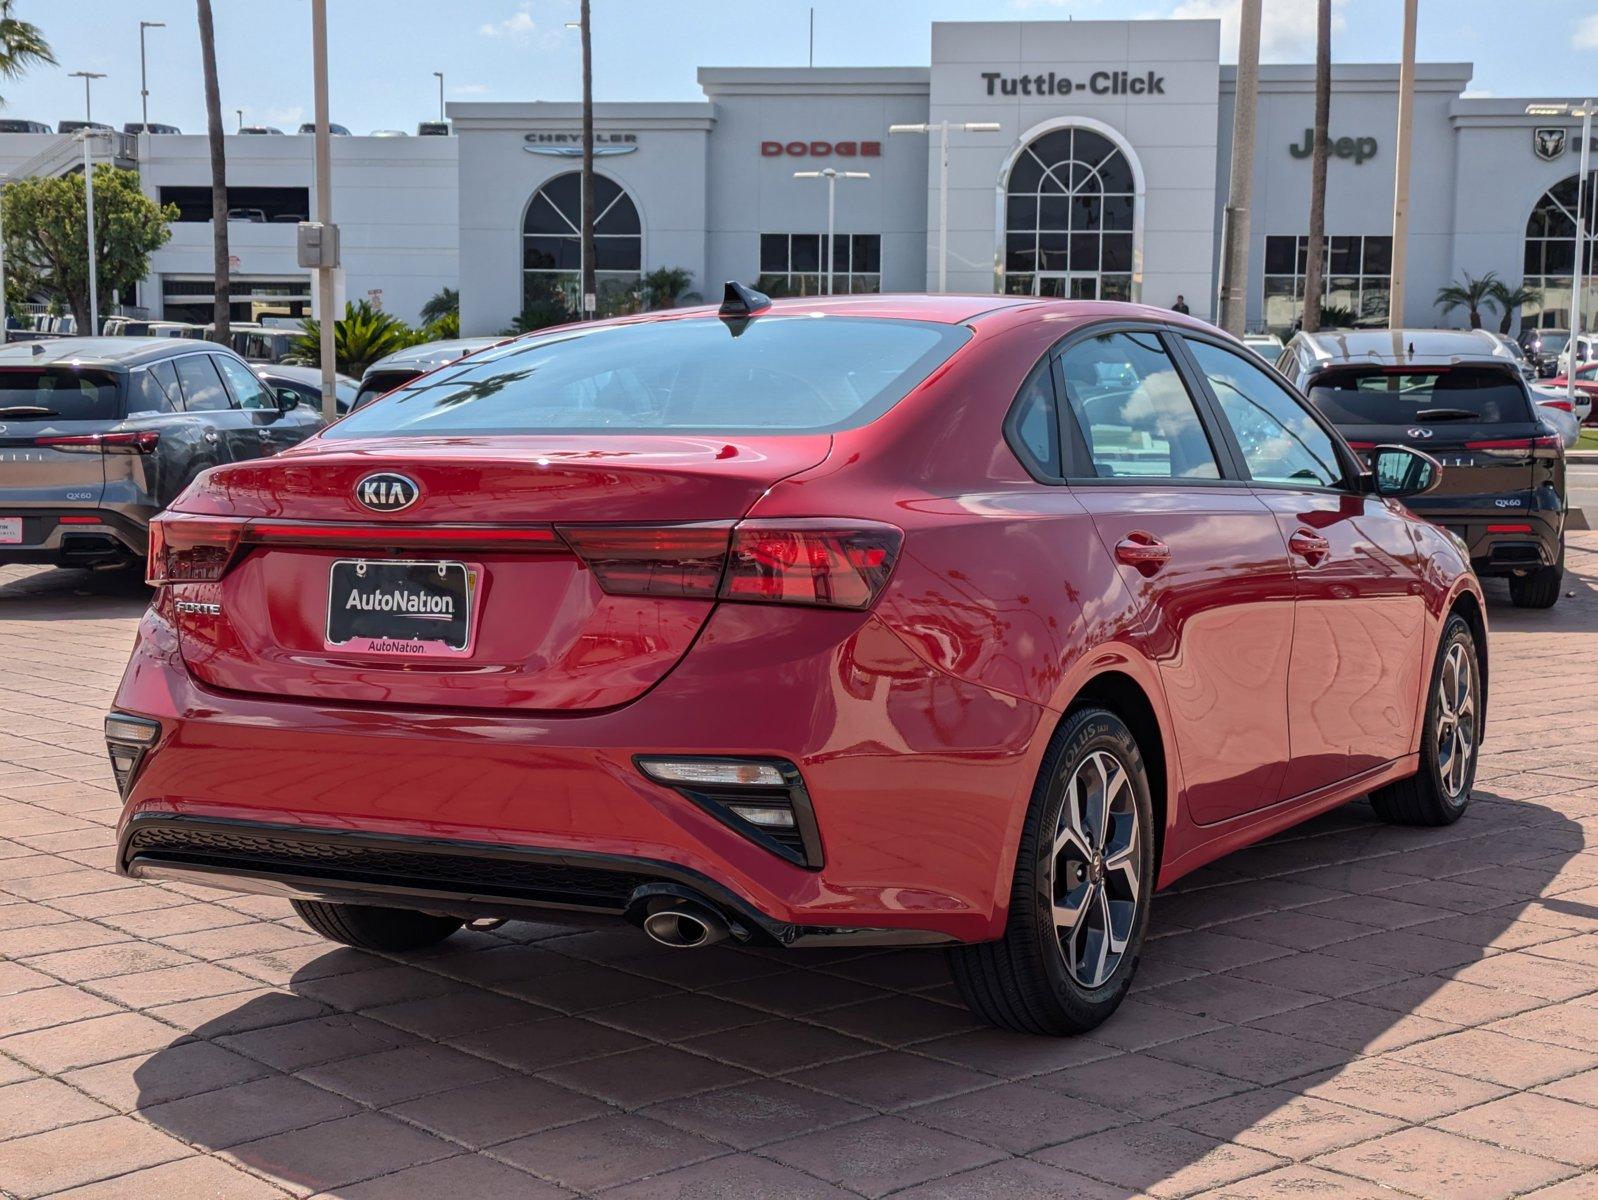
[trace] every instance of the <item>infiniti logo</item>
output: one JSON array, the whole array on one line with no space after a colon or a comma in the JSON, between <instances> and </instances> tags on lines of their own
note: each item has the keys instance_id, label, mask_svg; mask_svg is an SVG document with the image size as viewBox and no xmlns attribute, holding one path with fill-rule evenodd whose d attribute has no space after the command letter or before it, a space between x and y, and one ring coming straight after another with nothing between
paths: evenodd
<instances>
[{"instance_id":1,"label":"infiniti logo","mask_svg":"<svg viewBox=\"0 0 1598 1200\"><path fill-rule=\"evenodd\" d=\"M411 478L396 473L376 473L363 478L355 485L355 498L362 505L375 511L390 512L402 510L413 504L419 497L419 487Z\"/></svg>"},{"instance_id":2,"label":"infiniti logo","mask_svg":"<svg viewBox=\"0 0 1598 1200\"><path fill-rule=\"evenodd\" d=\"M1421 439L1430 439L1433 435L1433 431L1428 428L1414 427L1406 430L1406 434L1411 437Z\"/></svg>"}]
</instances>

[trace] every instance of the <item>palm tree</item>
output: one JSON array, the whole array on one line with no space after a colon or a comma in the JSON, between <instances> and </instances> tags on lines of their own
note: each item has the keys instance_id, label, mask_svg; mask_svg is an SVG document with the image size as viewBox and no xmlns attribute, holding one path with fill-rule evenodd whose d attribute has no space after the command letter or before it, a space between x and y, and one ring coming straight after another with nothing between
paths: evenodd
<instances>
[{"instance_id":1,"label":"palm tree","mask_svg":"<svg viewBox=\"0 0 1598 1200\"><path fill-rule=\"evenodd\" d=\"M677 267L661 267L644 274L640 281L641 298L646 309L657 309L672 308L683 302L696 302L702 297L690 290L693 280L692 273L688 269Z\"/></svg>"},{"instance_id":2,"label":"palm tree","mask_svg":"<svg viewBox=\"0 0 1598 1200\"><path fill-rule=\"evenodd\" d=\"M1486 305L1498 303L1498 292L1503 286L1493 270L1480 277L1473 277L1467 272L1463 273L1463 284L1450 284L1438 289L1433 303L1445 314L1457 308L1467 308L1471 329L1482 328L1481 308Z\"/></svg>"},{"instance_id":3,"label":"palm tree","mask_svg":"<svg viewBox=\"0 0 1598 1200\"><path fill-rule=\"evenodd\" d=\"M444 286L423 305L419 313L422 325L432 325L450 315L459 316L459 289Z\"/></svg>"},{"instance_id":4,"label":"palm tree","mask_svg":"<svg viewBox=\"0 0 1598 1200\"><path fill-rule=\"evenodd\" d=\"M1313 147L1308 243L1305 276L1305 294L1302 327L1305 332L1315 332L1320 328L1325 234L1325 207L1329 133L1331 0L1317 0L1317 34Z\"/></svg>"},{"instance_id":5,"label":"palm tree","mask_svg":"<svg viewBox=\"0 0 1598 1200\"><path fill-rule=\"evenodd\" d=\"M30 67L41 64L56 64L56 58L37 25L17 19L12 15L13 0L0 0L0 78L14 80L20 78Z\"/></svg>"},{"instance_id":6,"label":"palm tree","mask_svg":"<svg viewBox=\"0 0 1598 1200\"><path fill-rule=\"evenodd\" d=\"M224 137L214 38L214 26L210 0L197 0L211 168L213 242L214 262L214 340L225 344L229 341L230 283L227 217L228 209Z\"/></svg>"},{"instance_id":7,"label":"palm tree","mask_svg":"<svg viewBox=\"0 0 1598 1200\"><path fill-rule=\"evenodd\" d=\"M1522 284L1512 288L1501 280L1496 282L1490 299L1501 309L1499 333L1508 336L1515 310L1527 305L1539 303L1542 298L1540 289Z\"/></svg>"}]
</instances>

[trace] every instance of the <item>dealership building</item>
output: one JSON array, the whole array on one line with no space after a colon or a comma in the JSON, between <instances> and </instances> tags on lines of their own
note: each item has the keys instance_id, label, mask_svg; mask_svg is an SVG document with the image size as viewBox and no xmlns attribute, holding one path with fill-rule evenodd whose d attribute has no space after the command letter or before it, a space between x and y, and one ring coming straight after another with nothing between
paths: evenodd
<instances>
[{"instance_id":1,"label":"dealership building","mask_svg":"<svg viewBox=\"0 0 1598 1200\"><path fill-rule=\"evenodd\" d=\"M837 169L831 266L835 291L936 290L942 261L949 290L1128 299L1169 307L1181 296L1197 316L1213 314L1230 157L1235 70L1221 64L1220 23L1202 20L936 23L928 68L701 68L702 102L596 104L596 265L601 312L636 307L640 277L667 267L687 273L687 290L714 297L726 278L793 295L824 288L830 183L794 174ZM344 295L372 299L409 320L440 286L459 286L464 333L498 332L528 305L545 312L575 305L580 257L580 106L566 103L491 101L450 104L453 137L339 137L334 144L334 216L343 228ZM1529 99L1469 98L1470 64L1422 62L1416 70L1406 324L1460 323L1432 306L1440 285L1488 271L1541 290L1525 319L1566 326L1571 317L1579 121L1526 115ZM1338 64L1333 71L1327 204L1327 302L1361 322L1386 323L1390 283L1398 65ZM1310 189L1313 67L1265 65L1259 87L1247 310L1250 327L1287 330L1302 297ZM299 312L315 289L294 263L294 219L312 210L310 137L228 137L234 297L290 297ZM177 203L183 215L135 300L153 315L197 316L211 299L208 157L203 136L139 136L127 150L152 196ZM890 125L995 124L997 129L948 133L946 260L940 250L944 198L938 134L890 133ZM45 151L13 144L43 135L0 135L0 171Z\"/></svg>"}]
</instances>

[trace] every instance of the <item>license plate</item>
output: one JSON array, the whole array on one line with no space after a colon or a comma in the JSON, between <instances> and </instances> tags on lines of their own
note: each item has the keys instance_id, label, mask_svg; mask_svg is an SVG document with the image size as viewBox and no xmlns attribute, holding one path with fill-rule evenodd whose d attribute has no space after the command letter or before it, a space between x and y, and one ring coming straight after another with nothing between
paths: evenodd
<instances>
[{"instance_id":1,"label":"license plate","mask_svg":"<svg viewBox=\"0 0 1598 1200\"><path fill-rule=\"evenodd\" d=\"M478 569L465 563L449 561L365 560L336 560L331 564L325 646L329 649L410 659L468 657L472 652L475 627L473 608L477 590Z\"/></svg>"},{"instance_id":2,"label":"license plate","mask_svg":"<svg viewBox=\"0 0 1598 1200\"><path fill-rule=\"evenodd\" d=\"M0 544L22 544L23 538L22 517L0 517Z\"/></svg>"}]
</instances>

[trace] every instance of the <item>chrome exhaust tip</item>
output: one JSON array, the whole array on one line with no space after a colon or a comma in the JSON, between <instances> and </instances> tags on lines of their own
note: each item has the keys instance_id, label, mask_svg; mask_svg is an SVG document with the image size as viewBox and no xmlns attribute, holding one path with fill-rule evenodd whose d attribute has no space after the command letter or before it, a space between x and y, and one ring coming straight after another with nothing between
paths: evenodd
<instances>
[{"instance_id":1,"label":"chrome exhaust tip","mask_svg":"<svg viewBox=\"0 0 1598 1200\"><path fill-rule=\"evenodd\" d=\"M674 948L698 948L714 944L725 939L729 932L726 923L719 915L707 908L691 903L683 903L674 907L662 909L645 916L642 926L647 935L658 944Z\"/></svg>"}]
</instances>

